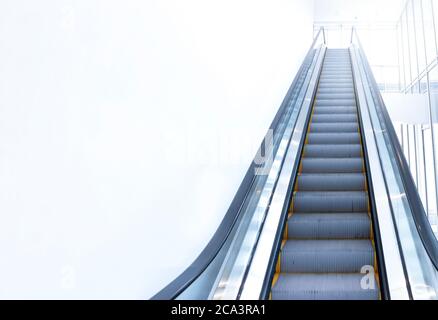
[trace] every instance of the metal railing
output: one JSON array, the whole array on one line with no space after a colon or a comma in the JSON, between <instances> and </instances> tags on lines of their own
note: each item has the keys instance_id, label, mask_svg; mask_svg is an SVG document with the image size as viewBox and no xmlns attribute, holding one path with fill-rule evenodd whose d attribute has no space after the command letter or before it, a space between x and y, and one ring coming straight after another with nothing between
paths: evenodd
<instances>
[{"instance_id":1,"label":"metal railing","mask_svg":"<svg viewBox=\"0 0 438 320\"><path fill-rule=\"evenodd\" d=\"M352 49L360 59L359 63L363 69L366 84L364 90L368 92L368 107L373 115L373 128L377 145L388 197L395 227L397 231L399 246L406 272L406 277L409 282L411 295L413 299L438 298L438 242L433 233L413 178L399 142L391 120L387 111L356 31L352 29Z\"/></svg>"}]
</instances>

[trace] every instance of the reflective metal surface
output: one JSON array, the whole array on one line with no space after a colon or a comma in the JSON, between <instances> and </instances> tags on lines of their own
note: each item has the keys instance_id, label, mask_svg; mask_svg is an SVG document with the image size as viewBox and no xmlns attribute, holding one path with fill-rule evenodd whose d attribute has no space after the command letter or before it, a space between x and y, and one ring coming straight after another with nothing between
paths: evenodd
<instances>
[{"instance_id":1,"label":"reflective metal surface","mask_svg":"<svg viewBox=\"0 0 438 320\"><path fill-rule=\"evenodd\" d=\"M377 216L381 234L382 250L385 257L386 268L389 272L387 274L388 288L391 298L396 299L409 299L405 278L402 261L398 247L398 243L397 234L392 219L390 204L386 192L383 170L380 163L380 159L376 144L375 135L380 133L374 131L369 114L366 94L364 90L363 77L363 71L359 69L357 56L354 49L350 47L350 53L352 57L352 64L359 110L361 114L362 124L363 128L368 160L370 167L370 173L373 184L372 187L374 192Z\"/></svg>"},{"instance_id":2,"label":"reflective metal surface","mask_svg":"<svg viewBox=\"0 0 438 320\"><path fill-rule=\"evenodd\" d=\"M319 52L315 68L313 72L299 116L289 146L275 191L257 245L240 298L243 299L259 299L264 282L271 255L274 249L274 239L281 221L281 214L284 207L287 202L288 189L290 185L293 169L300 157L300 151L299 147L307 126L308 115L311 108L316 87L325 52L325 46Z\"/></svg>"},{"instance_id":3,"label":"reflective metal surface","mask_svg":"<svg viewBox=\"0 0 438 320\"><path fill-rule=\"evenodd\" d=\"M356 33L351 49L352 56L356 63L356 72L361 80L361 87L364 93L365 99L362 99L361 112L368 113L367 117L369 121L367 131L371 127L374 137L366 137L366 142L372 144L374 140L378 157L381 169L377 171L377 175L381 175L386 189L386 194L378 194L379 202L388 201L390 208L384 208L378 212L379 216L385 215L387 220L385 227L389 229L391 224L397 233L398 247L393 247L392 251L399 251L403 264L409 298L416 299L438 299L438 273L434 264L437 258L437 243L425 215L415 184L403 155L390 120L367 61ZM388 243L385 252L385 262L389 263L387 256L391 250ZM399 279L395 279L393 288L397 287ZM393 270L387 267L389 277ZM392 216L392 224L389 218L388 211ZM379 188L378 184L374 181L374 187ZM381 236L386 236L383 230ZM396 295L391 298L397 298L400 296ZM403 294L400 298L404 298Z\"/></svg>"}]
</instances>

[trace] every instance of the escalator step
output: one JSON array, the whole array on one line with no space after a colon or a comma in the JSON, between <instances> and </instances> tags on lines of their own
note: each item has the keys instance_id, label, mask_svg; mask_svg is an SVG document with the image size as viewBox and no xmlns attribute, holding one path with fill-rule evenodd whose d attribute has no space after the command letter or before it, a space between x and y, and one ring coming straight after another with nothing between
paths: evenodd
<instances>
[{"instance_id":1,"label":"escalator step","mask_svg":"<svg viewBox=\"0 0 438 320\"><path fill-rule=\"evenodd\" d=\"M350 83L338 83L332 82L330 83L319 83L319 89L325 90L334 89L334 90L339 89L345 89L354 90L353 83L349 82Z\"/></svg>"},{"instance_id":2,"label":"escalator step","mask_svg":"<svg viewBox=\"0 0 438 320\"><path fill-rule=\"evenodd\" d=\"M329 65L325 65L322 70L322 73L329 72L336 72L345 73L351 75L351 65L343 64L339 65L333 64L327 64Z\"/></svg>"},{"instance_id":3,"label":"escalator step","mask_svg":"<svg viewBox=\"0 0 438 320\"><path fill-rule=\"evenodd\" d=\"M372 244L370 240L287 240L284 246L281 250L280 259L280 271L288 273L293 272L324 273L329 272L348 273L360 272L363 266L374 266L374 252Z\"/></svg>"},{"instance_id":4,"label":"escalator step","mask_svg":"<svg viewBox=\"0 0 438 320\"><path fill-rule=\"evenodd\" d=\"M346 133L342 132L340 133L308 133L307 138L308 144L360 144L360 138L359 133L355 132L350 133L348 132Z\"/></svg>"},{"instance_id":5,"label":"escalator step","mask_svg":"<svg viewBox=\"0 0 438 320\"><path fill-rule=\"evenodd\" d=\"M356 115L357 111L356 107L352 107L344 106L342 107L316 107L313 109L313 113L314 115L325 114L352 114Z\"/></svg>"},{"instance_id":6,"label":"escalator step","mask_svg":"<svg viewBox=\"0 0 438 320\"><path fill-rule=\"evenodd\" d=\"M350 67L327 67L323 69L321 75L336 74L340 74L350 77L352 76L351 72Z\"/></svg>"},{"instance_id":7,"label":"escalator step","mask_svg":"<svg viewBox=\"0 0 438 320\"><path fill-rule=\"evenodd\" d=\"M323 69L322 73L321 74L320 82L322 82L325 77L330 77L345 78L352 79L351 71L345 71L337 69Z\"/></svg>"},{"instance_id":8,"label":"escalator step","mask_svg":"<svg viewBox=\"0 0 438 320\"><path fill-rule=\"evenodd\" d=\"M297 187L299 191L365 191L365 176L361 173L330 173L328 174L302 174L298 176L297 183Z\"/></svg>"},{"instance_id":9,"label":"escalator step","mask_svg":"<svg viewBox=\"0 0 438 320\"><path fill-rule=\"evenodd\" d=\"M351 72L351 65L345 64L329 64L325 66L324 66L322 70L322 73L328 73L326 72L337 73L341 73L346 74L350 76L352 75Z\"/></svg>"},{"instance_id":10,"label":"escalator step","mask_svg":"<svg viewBox=\"0 0 438 320\"><path fill-rule=\"evenodd\" d=\"M312 123L326 123L331 122L329 123L349 122L357 122L357 115L355 114L333 114L335 115L329 114L314 114L312 118Z\"/></svg>"},{"instance_id":11,"label":"escalator step","mask_svg":"<svg viewBox=\"0 0 438 320\"><path fill-rule=\"evenodd\" d=\"M351 99L349 100L355 99L354 93L353 92L343 93L337 93L331 92L329 93L318 93L317 98L320 99Z\"/></svg>"},{"instance_id":12,"label":"escalator step","mask_svg":"<svg viewBox=\"0 0 438 320\"><path fill-rule=\"evenodd\" d=\"M320 192L296 191L293 200L293 212L347 212L364 212L368 211L368 195L366 192L354 191L342 191Z\"/></svg>"},{"instance_id":13,"label":"escalator step","mask_svg":"<svg viewBox=\"0 0 438 320\"><path fill-rule=\"evenodd\" d=\"M310 132L325 132L323 133L330 132L358 132L359 128L357 123L338 123L340 124L332 123L311 123L310 126Z\"/></svg>"},{"instance_id":14,"label":"escalator step","mask_svg":"<svg viewBox=\"0 0 438 320\"><path fill-rule=\"evenodd\" d=\"M359 213L294 213L288 221L288 239L295 239L361 239L368 238L370 234L371 222L368 213Z\"/></svg>"},{"instance_id":15,"label":"escalator step","mask_svg":"<svg viewBox=\"0 0 438 320\"><path fill-rule=\"evenodd\" d=\"M321 75L320 80L320 82L329 82L333 81L340 82L350 82L352 81L352 77L350 76L342 76L342 77L338 75Z\"/></svg>"},{"instance_id":16,"label":"escalator step","mask_svg":"<svg viewBox=\"0 0 438 320\"><path fill-rule=\"evenodd\" d=\"M309 144L304 147L303 155L306 157L329 158L334 158L338 157L340 158L357 157L361 157L361 144L324 144L320 145L314 144Z\"/></svg>"},{"instance_id":17,"label":"escalator step","mask_svg":"<svg viewBox=\"0 0 438 320\"><path fill-rule=\"evenodd\" d=\"M319 87L317 93L318 94L323 94L334 93L345 94L354 92L352 88L348 87L344 87L332 88L327 87L325 88Z\"/></svg>"},{"instance_id":18,"label":"escalator step","mask_svg":"<svg viewBox=\"0 0 438 320\"><path fill-rule=\"evenodd\" d=\"M315 104L315 106L354 106L357 104L356 103L355 99L342 99L337 100L325 99L318 99L317 97Z\"/></svg>"},{"instance_id":19,"label":"escalator step","mask_svg":"<svg viewBox=\"0 0 438 320\"><path fill-rule=\"evenodd\" d=\"M356 274L280 274L278 280L272 290L272 299L289 300L376 300L379 296L377 285L372 288L362 288L361 283L365 275L358 273Z\"/></svg>"},{"instance_id":20,"label":"escalator step","mask_svg":"<svg viewBox=\"0 0 438 320\"><path fill-rule=\"evenodd\" d=\"M361 158L321 158L323 159L315 158L303 158L301 163L302 165L302 172L305 173L347 173L362 172L363 168L363 162Z\"/></svg>"}]
</instances>

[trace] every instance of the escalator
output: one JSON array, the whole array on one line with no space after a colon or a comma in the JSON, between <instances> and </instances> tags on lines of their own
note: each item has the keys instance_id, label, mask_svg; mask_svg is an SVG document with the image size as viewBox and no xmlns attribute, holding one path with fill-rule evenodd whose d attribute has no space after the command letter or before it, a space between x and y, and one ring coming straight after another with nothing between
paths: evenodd
<instances>
[{"instance_id":1,"label":"escalator","mask_svg":"<svg viewBox=\"0 0 438 320\"><path fill-rule=\"evenodd\" d=\"M310 300L438 299L438 242L433 233L396 134L358 36L353 28L350 46L346 49L328 49L323 27L317 34L284 100L221 223L209 242L197 258L184 272L151 299L222 299L233 300L262 299L285 300L305 299Z\"/></svg>"},{"instance_id":2,"label":"escalator","mask_svg":"<svg viewBox=\"0 0 438 320\"><path fill-rule=\"evenodd\" d=\"M374 268L376 255L373 245L369 200L357 110L350 59L348 50L327 49L306 137L283 239L274 276L271 299L377 299L379 295L377 285L371 290L365 290L361 288L362 271L365 265Z\"/></svg>"}]
</instances>

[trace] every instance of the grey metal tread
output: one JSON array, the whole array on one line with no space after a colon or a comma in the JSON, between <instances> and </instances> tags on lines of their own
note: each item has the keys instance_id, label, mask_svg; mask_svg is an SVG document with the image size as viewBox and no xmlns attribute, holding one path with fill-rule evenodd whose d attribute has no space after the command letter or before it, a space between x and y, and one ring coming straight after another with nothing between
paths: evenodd
<instances>
[{"instance_id":1,"label":"grey metal tread","mask_svg":"<svg viewBox=\"0 0 438 320\"><path fill-rule=\"evenodd\" d=\"M318 105L316 103L314 107L315 108L321 109L326 108L344 107L352 107L356 108L356 104L355 103L351 103L351 100L347 100L349 101L342 101L341 104L334 104L336 103L331 104L327 104L323 103Z\"/></svg>"},{"instance_id":2,"label":"grey metal tread","mask_svg":"<svg viewBox=\"0 0 438 320\"><path fill-rule=\"evenodd\" d=\"M351 84L352 82L352 80L350 79L324 79L326 80L319 82L326 85L335 85L333 84L346 85L344 86Z\"/></svg>"},{"instance_id":3,"label":"grey metal tread","mask_svg":"<svg viewBox=\"0 0 438 320\"><path fill-rule=\"evenodd\" d=\"M328 88L319 88L317 91L317 95L321 94L340 93L340 94L345 93L350 93L354 92L353 88L351 87L344 87L330 88L326 87Z\"/></svg>"},{"instance_id":4,"label":"grey metal tread","mask_svg":"<svg viewBox=\"0 0 438 320\"><path fill-rule=\"evenodd\" d=\"M319 123L323 122L325 123L329 122L333 123L346 122L351 122L356 123L357 121L357 115L355 114L314 114L312 118L312 123Z\"/></svg>"},{"instance_id":5,"label":"grey metal tread","mask_svg":"<svg viewBox=\"0 0 438 320\"><path fill-rule=\"evenodd\" d=\"M349 80L352 81L352 77L351 74L347 75L349 74L338 72L324 72L321 74L320 81L320 82L324 82L326 80L339 79Z\"/></svg>"},{"instance_id":6,"label":"grey metal tread","mask_svg":"<svg viewBox=\"0 0 438 320\"><path fill-rule=\"evenodd\" d=\"M358 212L354 213L294 213L288 220L288 224L287 233L288 239L366 239L369 237L371 228L371 223L369 215L365 212Z\"/></svg>"},{"instance_id":7,"label":"grey metal tread","mask_svg":"<svg viewBox=\"0 0 438 320\"><path fill-rule=\"evenodd\" d=\"M337 100L325 99L318 99L318 97L315 101L315 106L325 105L330 106L346 106L344 105L351 106L355 106L356 104L356 100L354 99L341 99Z\"/></svg>"},{"instance_id":8,"label":"grey metal tread","mask_svg":"<svg viewBox=\"0 0 438 320\"><path fill-rule=\"evenodd\" d=\"M309 144L305 145L303 153L304 157L332 158L336 158L337 157L341 158L356 157L362 157L362 149L361 144Z\"/></svg>"},{"instance_id":9,"label":"grey metal tread","mask_svg":"<svg viewBox=\"0 0 438 320\"><path fill-rule=\"evenodd\" d=\"M367 212L369 208L368 199L368 193L363 191L295 191L293 198L293 212L361 212Z\"/></svg>"},{"instance_id":10,"label":"grey metal tread","mask_svg":"<svg viewBox=\"0 0 438 320\"><path fill-rule=\"evenodd\" d=\"M353 158L312 158L304 157L301 162L301 172L304 173L349 173L362 172L364 167L363 166L363 159L359 157Z\"/></svg>"},{"instance_id":11,"label":"grey metal tread","mask_svg":"<svg viewBox=\"0 0 438 320\"><path fill-rule=\"evenodd\" d=\"M321 78L319 79L323 79L325 77L336 77L334 76L345 78L352 79L352 76L351 71L348 70L344 71L337 69L328 69L324 70L324 68L321 74Z\"/></svg>"},{"instance_id":12,"label":"grey metal tread","mask_svg":"<svg viewBox=\"0 0 438 320\"><path fill-rule=\"evenodd\" d=\"M329 73L341 73L351 75L351 66L347 65L335 66L329 65L322 68L322 74Z\"/></svg>"},{"instance_id":13,"label":"grey metal tread","mask_svg":"<svg viewBox=\"0 0 438 320\"><path fill-rule=\"evenodd\" d=\"M354 90L353 83L347 82L344 83L319 83L319 89L324 89L322 90L331 89L335 89L333 90L340 89L347 89Z\"/></svg>"},{"instance_id":14,"label":"grey metal tread","mask_svg":"<svg viewBox=\"0 0 438 320\"><path fill-rule=\"evenodd\" d=\"M320 78L326 75L331 74L342 74L349 78L352 77L351 67L346 65L344 66L337 66L339 67L333 66L328 66L323 68L321 72L321 76Z\"/></svg>"},{"instance_id":15,"label":"grey metal tread","mask_svg":"<svg viewBox=\"0 0 438 320\"><path fill-rule=\"evenodd\" d=\"M284 273L279 275L278 280L273 287L272 292L272 299L289 300L375 300L379 298L378 287L370 288L362 288L361 283L365 274L358 273L348 274L302 274Z\"/></svg>"},{"instance_id":16,"label":"grey metal tread","mask_svg":"<svg viewBox=\"0 0 438 320\"><path fill-rule=\"evenodd\" d=\"M343 106L339 107L335 106L331 106L327 107L314 107L313 112L314 115L325 114L357 114L356 109L356 107L351 106Z\"/></svg>"},{"instance_id":17,"label":"grey metal tread","mask_svg":"<svg viewBox=\"0 0 438 320\"><path fill-rule=\"evenodd\" d=\"M310 126L310 132L325 132L323 133L330 132L358 132L359 128L357 123L339 123L341 124L335 123L311 123Z\"/></svg>"},{"instance_id":18,"label":"grey metal tread","mask_svg":"<svg viewBox=\"0 0 438 320\"><path fill-rule=\"evenodd\" d=\"M374 250L370 240L331 239L317 240L297 240L287 240L280 252L280 272L296 272L319 273L331 273L360 272L364 266L374 266Z\"/></svg>"},{"instance_id":19,"label":"grey metal tread","mask_svg":"<svg viewBox=\"0 0 438 320\"><path fill-rule=\"evenodd\" d=\"M366 187L365 186L366 181L365 177L363 173L309 173L300 174L297 179L297 189L301 191L365 191Z\"/></svg>"},{"instance_id":20,"label":"grey metal tread","mask_svg":"<svg viewBox=\"0 0 438 320\"><path fill-rule=\"evenodd\" d=\"M352 80L352 76L351 72L333 72L335 71L327 72L328 71L324 72L324 70L321 74L320 78L320 82L323 81L325 80L323 79L339 78L341 75L343 80L344 79Z\"/></svg>"},{"instance_id":21,"label":"grey metal tread","mask_svg":"<svg viewBox=\"0 0 438 320\"><path fill-rule=\"evenodd\" d=\"M335 133L331 132L325 133L312 132L307 135L307 143L310 144L360 144L360 136L358 132L341 132Z\"/></svg>"},{"instance_id":22,"label":"grey metal tread","mask_svg":"<svg viewBox=\"0 0 438 320\"><path fill-rule=\"evenodd\" d=\"M351 92L347 93L339 93L335 92L323 93L318 93L317 96L318 99L323 99L327 98L332 99L355 99L355 97L354 92L349 91Z\"/></svg>"}]
</instances>

